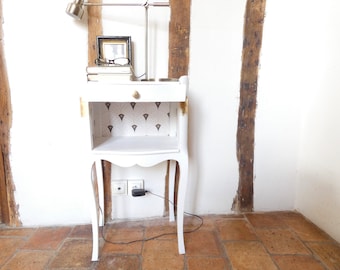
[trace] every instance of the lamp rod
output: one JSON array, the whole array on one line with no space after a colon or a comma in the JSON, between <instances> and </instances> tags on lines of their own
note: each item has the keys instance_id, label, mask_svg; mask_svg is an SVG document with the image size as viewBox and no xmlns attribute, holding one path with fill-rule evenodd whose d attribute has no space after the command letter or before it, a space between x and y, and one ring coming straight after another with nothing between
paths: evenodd
<instances>
[{"instance_id":1,"label":"lamp rod","mask_svg":"<svg viewBox=\"0 0 340 270\"><path fill-rule=\"evenodd\" d=\"M141 7L146 6L165 7L169 7L170 6L169 2L153 2L151 3L147 2L140 4L142 3L97 3L87 2L83 2L82 5L85 6L143 6Z\"/></svg>"},{"instance_id":2,"label":"lamp rod","mask_svg":"<svg viewBox=\"0 0 340 270\"><path fill-rule=\"evenodd\" d=\"M145 6L145 80L148 81L149 79L149 66L148 64L149 60L148 56L149 52L148 53L149 47L149 34L148 36L149 30L149 25L148 8L150 6L146 5Z\"/></svg>"}]
</instances>

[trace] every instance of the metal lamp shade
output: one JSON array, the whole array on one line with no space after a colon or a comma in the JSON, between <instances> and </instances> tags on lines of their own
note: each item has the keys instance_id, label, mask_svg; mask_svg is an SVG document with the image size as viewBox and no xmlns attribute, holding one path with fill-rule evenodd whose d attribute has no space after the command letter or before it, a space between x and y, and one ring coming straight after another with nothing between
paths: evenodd
<instances>
[{"instance_id":1,"label":"metal lamp shade","mask_svg":"<svg viewBox=\"0 0 340 270\"><path fill-rule=\"evenodd\" d=\"M75 1L77 2L69 3L66 10L66 12L67 14L76 19L80 20L82 17L84 13L83 4L82 6L82 1Z\"/></svg>"}]
</instances>

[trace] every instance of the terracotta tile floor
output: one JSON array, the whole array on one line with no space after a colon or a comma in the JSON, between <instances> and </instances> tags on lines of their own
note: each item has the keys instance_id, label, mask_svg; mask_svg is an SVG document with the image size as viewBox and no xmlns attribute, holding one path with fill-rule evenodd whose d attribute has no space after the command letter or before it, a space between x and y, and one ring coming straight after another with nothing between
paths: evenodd
<instances>
[{"instance_id":1,"label":"terracotta tile floor","mask_svg":"<svg viewBox=\"0 0 340 270\"><path fill-rule=\"evenodd\" d=\"M100 261L91 263L91 225L86 225L67 227L19 228L0 227L0 269L22 270L29 269L35 270L44 269L76 269L91 270L96 269L139 270L255 270L340 270L340 245L301 215L295 212L272 212L270 213L255 213L239 215L219 215L203 216L204 223L200 229L194 232L185 234L186 255L178 255L176 234L168 234L153 240L128 244L112 244L107 241L122 242L128 242L143 238L149 238L165 233L174 233L176 228L174 223L169 223L166 218L145 221L123 222L106 225L104 230L105 240L101 238ZM201 222L195 217L186 217L185 222L186 231L196 227Z\"/></svg>"}]
</instances>

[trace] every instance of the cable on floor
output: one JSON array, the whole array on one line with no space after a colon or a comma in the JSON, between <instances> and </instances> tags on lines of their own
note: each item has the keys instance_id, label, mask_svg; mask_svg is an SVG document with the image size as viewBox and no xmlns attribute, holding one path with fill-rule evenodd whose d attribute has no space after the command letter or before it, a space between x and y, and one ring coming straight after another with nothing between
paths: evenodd
<instances>
[{"instance_id":1,"label":"cable on floor","mask_svg":"<svg viewBox=\"0 0 340 270\"><path fill-rule=\"evenodd\" d=\"M171 235L175 235L178 233L164 233L153 237L140 239L129 241L113 241L106 239L105 234L105 226L103 226L101 230L101 234L104 241L111 244L122 245L126 245L138 242L144 242L156 239L165 236ZM203 225L203 218L198 215L186 212L184 212L184 214L195 218L199 220L200 220L200 224L198 225L194 228L190 230L186 231L183 232L186 233L192 233L198 231ZM163 196L153 193L150 191L145 191L145 192L163 199L168 201L169 202L174 206L176 206L173 202ZM102 214L103 219L104 219L104 217L102 209L100 207L100 210ZM104 224L104 220L103 220L103 224Z\"/></svg>"}]
</instances>

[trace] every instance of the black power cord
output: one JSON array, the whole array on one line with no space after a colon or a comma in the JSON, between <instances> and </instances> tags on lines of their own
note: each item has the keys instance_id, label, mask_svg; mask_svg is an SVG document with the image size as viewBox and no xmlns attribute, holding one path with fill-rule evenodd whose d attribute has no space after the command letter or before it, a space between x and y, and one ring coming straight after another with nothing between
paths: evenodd
<instances>
[{"instance_id":1,"label":"black power cord","mask_svg":"<svg viewBox=\"0 0 340 270\"><path fill-rule=\"evenodd\" d=\"M111 244L122 245L126 245L138 242L144 242L156 239L165 236L177 234L178 233L164 233L153 237L140 239L129 241L111 241L105 238L105 226L103 226L101 231L102 237L104 241ZM173 202L163 196L159 195L143 189L137 189L139 190L134 190L132 191L135 197L138 196L143 196L147 193L168 201L169 202L174 206L176 206ZM184 231L184 233L192 233L198 231L203 225L203 218L198 215L193 214L185 212L183 213L187 215L194 217L200 220L200 224L198 225L193 229L192 230ZM102 212L102 210L100 207L100 211Z\"/></svg>"}]
</instances>

